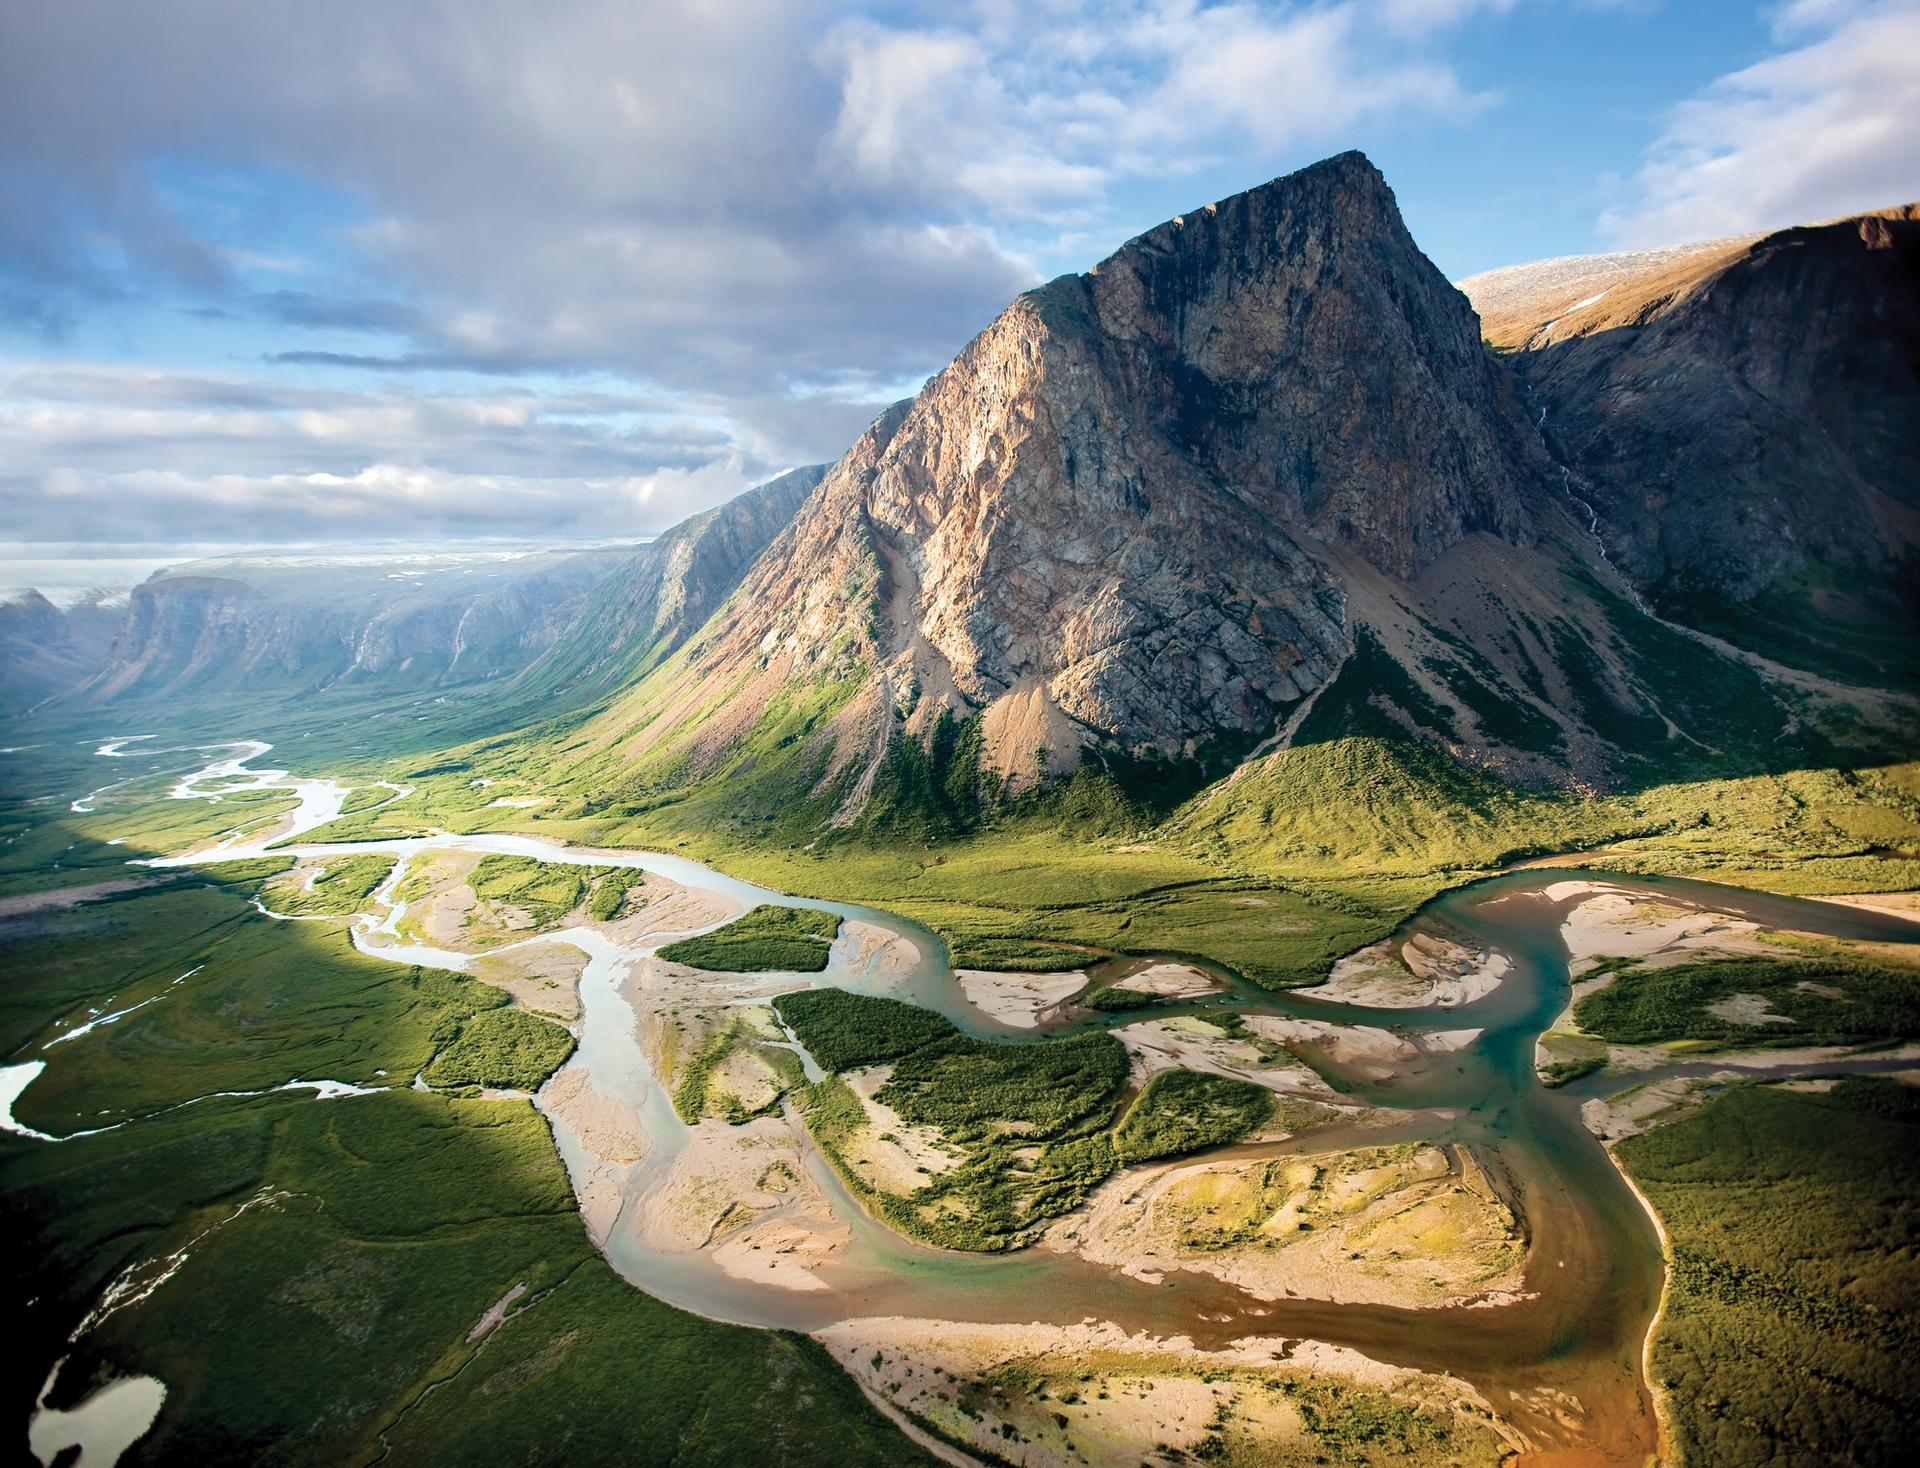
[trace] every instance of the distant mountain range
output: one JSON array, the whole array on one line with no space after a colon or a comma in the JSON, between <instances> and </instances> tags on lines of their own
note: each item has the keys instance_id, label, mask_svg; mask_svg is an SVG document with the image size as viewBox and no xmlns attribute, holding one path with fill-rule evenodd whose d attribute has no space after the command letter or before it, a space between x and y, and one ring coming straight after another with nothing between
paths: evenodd
<instances>
[{"instance_id":1,"label":"distant mountain range","mask_svg":"<svg viewBox=\"0 0 1920 1468\"><path fill-rule=\"evenodd\" d=\"M1917 687L1916 550L1920 537L1920 220L1913 207L1706 245L1515 267L1450 285L1416 247L1379 172L1351 152L1160 225L1092 269L1021 295L916 397L885 412L836 465L796 471L629 552L550 557L392 589L177 567L137 588L110 644L75 631L59 659L8 633L8 699L82 705L173 698L237 680L272 694L367 686L463 689L497 702L500 727L570 713L582 721L570 749L626 794L673 791L725 776L730 800L779 799L823 824L885 821L897 809L948 823L1082 766L1187 792L1304 742L1362 728L1437 750L1513 784L1600 789L1803 762L1838 763L1911 739Z\"/></svg>"}]
</instances>

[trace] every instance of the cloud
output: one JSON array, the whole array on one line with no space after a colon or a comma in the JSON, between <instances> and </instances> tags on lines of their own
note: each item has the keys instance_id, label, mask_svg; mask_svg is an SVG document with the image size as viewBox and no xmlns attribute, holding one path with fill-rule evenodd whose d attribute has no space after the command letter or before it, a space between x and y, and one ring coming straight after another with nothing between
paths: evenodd
<instances>
[{"instance_id":1,"label":"cloud","mask_svg":"<svg viewBox=\"0 0 1920 1468\"><path fill-rule=\"evenodd\" d=\"M399 8L377 0L184 0L174 7L110 0L101 5L8 7L0 36L0 132L30 178L10 179L0 269L61 295L173 287L221 296L247 261L284 265L286 251L216 236L223 217L156 179L155 166L242 169L334 192L332 242L393 289L329 302L308 286L215 303L288 325L390 331L432 361L621 370L681 386L775 388L795 378L877 379L938 364L1035 275L1017 221L1100 207L1121 175L1163 176L1228 148L1335 139L1360 117L1463 108L1470 100L1450 68L1409 39L1405 0L1269 5L1178 0L956 7L935 24L882 24L822 3L570 0L539 7L429 0ZM1434 31L1485 5L1452 0L1417 29Z\"/></svg>"},{"instance_id":2,"label":"cloud","mask_svg":"<svg viewBox=\"0 0 1920 1468\"><path fill-rule=\"evenodd\" d=\"M661 529L691 498L841 451L883 402L941 366L1069 241L1115 240L1137 205L1119 195L1236 156L1259 178L1341 146L1362 121L1466 115L1481 103L1444 58L1443 32L1513 0L1223 0L1001 0L859 8L826 0L558 0L536 7L491 0L184 0L0 6L0 316L40 349L90 324L117 335L159 318L192 325L198 361L253 361L252 374L168 369L166 334L144 327L150 367L118 373L84 361L38 366L0 395L0 498L18 525L124 540L115 517L143 518L199 540L214 526L271 527L276 495L293 521L383 523L379 494L424 527L576 524ZM628 389L629 409L568 414L551 384L591 380ZM487 385L460 396L443 390L467 373Z\"/></svg>"},{"instance_id":3,"label":"cloud","mask_svg":"<svg viewBox=\"0 0 1920 1468\"><path fill-rule=\"evenodd\" d=\"M1389 31L1407 29L1395 19L1409 7L1389 2L1383 9L1355 4L1307 8L1275 17L1252 5L1170 6L1142 22L1137 33L1143 45L1166 57L1165 74L1143 114L1152 131L1172 140L1189 140L1223 128L1241 132L1273 150L1311 138L1336 136L1363 118L1400 109L1456 115L1477 105L1449 65L1380 44L1374 21L1384 21ZM1457 21L1476 6L1454 3L1427 17L1426 31Z\"/></svg>"},{"instance_id":4,"label":"cloud","mask_svg":"<svg viewBox=\"0 0 1920 1468\"><path fill-rule=\"evenodd\" d=\"M62 545L178 542L182 517L189 515L213 543L384 543L497 537L537 541L642 538L745 489L750 481L730 458L687 469L664 468L644 475L605 479L455 472L428 465L375 462L351 473L198 473L153 469L113 473L65 468L48 473L33 489L33 497L66 533ZM17 499L10 487L0 483L0 506ZM55 543L43 533L29 543Z\"/></svg>"},{"instance_id":5,"label":"cloud","mask_svg":"<svg viewBox=\"0 0 1920 1468\"><path fill-rule=\"evenodd\" d=\"M1287 5L1156 0L1095 4L1060 0L1017 10L988 6L974 12L975 29L890 27L863 20L840 25L816 55L841 78L832 154L848 178L920 199L966 202L990 220L1079 217L1127 176L1180 174L1226 151L1275 152L1318 139L1338 139L1358 121L1400 114L1463 115L1479 104L1450 66L1424 47L1429 38L1480 11L1505 12L1515 0L1369 0Z\"/></svg>"},{"instance_id":6,"label":"cloud","mask_svg":"<svg viewBox=\"0 0 1920 1468\"><path fill-rule=\"evenodd\" d=\"M1920 154L1914 147L1915 118L1920 118L1920 0L1800 0L1773 11L1773 33L1787 48L1716 81L1674 110L1632 185L1631 198L1602 216L1602 233L1625 248L1661 245L1792 225L1920 198Z\"/></svg>"},{"instance_id":7,"label":"cloud","mask_svg":"<svg viewBox=\"0 0 1920 1468\"><path fill-rule=\"evenodd\" d=\"M274 389L252 382L81 364L17 372L0 402L0 515L14 540L108 542L166 538L255 540L462 535L553 537L650 534L788 465L743 452L733 431L693 404L594 392L411 395L316 389Z\"/></svg>"}]
</instances>

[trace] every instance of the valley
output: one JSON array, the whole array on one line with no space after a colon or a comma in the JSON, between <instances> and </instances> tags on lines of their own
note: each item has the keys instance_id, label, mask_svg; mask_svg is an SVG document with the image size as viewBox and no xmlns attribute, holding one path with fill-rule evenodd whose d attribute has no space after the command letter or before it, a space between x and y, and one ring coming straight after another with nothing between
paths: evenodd
<instances>
[{"instance_id":1,"label":"valley","mask_svg":"<svg viewBox=\"0 0 1920 1468\"><path fill-rule=\"evenodd\" d=\"M208 559L161 570L126 596L7 603L0 758L0 1210L18 1244L0 1275L26 1350L6 1389L42 1463L469 1463L1191 1465L1892 1461L1920 1391L1911 1363L1920 1198L1909 1145L1920 1078L1920 697L1915 646L1920 217L1908 206L1686 248L1547 262L1450 284L1418 248L1372 162L1348 152L1159 224L1090 268L1020 293L917 394L882 411L836 462L793 469L636 544Z\"/></svg>"},{"instance_id":2,"label":"valley","mask_svg":"<svg viewBox=\"0 0 1920 1468\"><path fill-rule=\"evenodd\" d=\"M1670 1125L1742 1078L1920 1070L1920 1047L1832 1043L1816 1021L1791 1053L1763 1018L1740 1027L1773 1052L1745 1052L1723 1027L1676 1086L1672 1050L1608 1051L1604 1066L1550 1091L1539 1083L1534 1039L1569 1011L1569 967L1739 952L1770 932L1875 955L1910 974L1917 925L1856 907L1557 867L1480 880L1425 908L1368 959L1376 984L1405 950L1431 977L1403 968L1395 1008L1252 987L1169 983L1147 1010L1076 1007L1085 978L1025 1027L977 1004L927 929L875 908L808 905L676 856L574 847L494 831L326 843L341 783L251 772L258 744L212 754L136 744L116 756L200 767L137 778L116 804L146 821L154 801L204 809L237 785L273 801L237 826L211 808L188 852L156 858L153 873L201 873L259 905L243 926L326 927L370 960L493 996L411 1065L368 1066L392 1044L309 1056L328 1073L309 1107L414 1106L422 1086L472 1126L531 1095L559 1147L583 1235L644 1294L717 1321L809 1333L926 1442L1059 1463L1223 1445L1297 1441L1303 1453L1356 1432L1392 1462L1566 1450L1637 1462L1666 1432L1641 1363L1665 1271L1652 1220L1595 1137L1635 1136L1634 1096L1657 1092ZM201 1100L188 1075L140 1091L140 1054L191 1016L200 992L189 975L149 996L134 985L99 1005L72 1057L107 1043L116 1104L100 1113L57 1031L41 1043L50 1060L13 1097L8 1126L32 1147L77 1126L55 1120L72 1097L82 1146L263 1103ZM824 970L752 971L763 938L670 958L695 933L723 934L746 913L824 913L837 929ZM1808 957L1815 984L1871 982L1872 961ZM108 911L197 900L170 889L101 895ZM1110 1046L1118 1069L1057 1068L1047 1057ZM1002 1128L1031 1113L1011 1151L970 1131L974 1114ZM1157 1110L1181 1129L1156 1140L1153 1096L1173 1080L1191 1092ZM951 1187L984 1139L989 1190ZM1448 992L1432 957L1486 980ZM102 909L86 904L22 912L58 924ZM877 1007L874 1014L796 1005L807 994ZM495 1015L556 1037L483 1034ZM1226 1109L1191 1131L1210 1084ZM967 1228L927 1221L961 1200ZM976 1231L1008 1207L1012 1235ZM933 1090L900 1091L910 1061ZM1070 1103L1060 1083L1078 1069L1086 1088ZM594 895L624 873L617 907Z\"/></svg>"}]
</instances>

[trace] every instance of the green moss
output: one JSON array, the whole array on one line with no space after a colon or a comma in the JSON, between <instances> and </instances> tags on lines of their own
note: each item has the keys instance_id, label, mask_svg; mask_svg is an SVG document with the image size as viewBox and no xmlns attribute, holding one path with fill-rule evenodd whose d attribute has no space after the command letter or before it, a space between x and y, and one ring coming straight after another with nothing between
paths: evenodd
<instances>
[{"instance_id":1,"label":"green moss","mask_svg":"<svg viewBox=\"0 0 1920 1468\"><path fill-rule=\"evenodd\" d=\"M1920 632L1912 586L1889 585L1885 571L1869 567L1816 564L1782 578L1750 601L1734 601L1713 588L1658 587L1654 595L1667 615L1785 664L1849 684L1911 692L1920 681Z\"/></svg>"},{"instance_id":2,"label":"green moss","mask_svg":"<svg viewBox=\"0 0 1920 1468\"><path fill-rule=\"evenodd\" d=\"M1419 1460L1437 1448L1444 1448L1453 1435L1449 1422L1434 1413L1383 1394L1331 1383L1288 1381L1283 1388L1311 1434L1336 1462L1365 1462L1382 1453Z\"/></svg>"},{"instance_id":3,"label":"green moss","mask_svg":"<svg viewBox=\"0 0 1920 1468\"><path fill-rule=\"evenodd\" d=\"M784 1095L802 1083L803 1077L799 1059L789 1050L753 1044L753 1028L736 1013L725 1025L710 1034L683 1071L672 1095L676 1112L689 1126L709 1115L718 1115L736 1126L777 1110ZM715 1090L713 1080L716 1070L736 1051L749 1053L766 1066L773 1078L766 1097L756 1106L747 1106L739 1096Z\"/></svg>"}]
</instances>

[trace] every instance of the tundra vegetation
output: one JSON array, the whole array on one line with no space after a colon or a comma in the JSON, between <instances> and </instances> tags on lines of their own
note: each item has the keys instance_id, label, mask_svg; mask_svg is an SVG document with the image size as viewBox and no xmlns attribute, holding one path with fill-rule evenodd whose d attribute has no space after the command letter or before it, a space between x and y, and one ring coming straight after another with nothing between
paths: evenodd
<instances>
[{"instance_id":1,"label":"tundra vegetation","mask_svg":"<svg viewBox=\"0 0 1920 1468\"><path fill-rule=\"evenodd\" d=\"M942 1016L924 1008L888 998L856 994L832 987L785 994L774 1001L774 1008L822 1068L836 1072L893 1060L919 1049L959 1038L959 1031Z\"/></svg>"},{"instance_id":2,"label":"tundra vegetation","mask_svg":"<svg viewBox=\"0 0 1920 1468\"><path fill-rule=\"evenodd\" d=\"M734 874L810 898L869 902L926 924L944 939L956 966L1037 971L1077 969L1111 956L1182 954L1205 957L1270 988L1319 982L1333 959L1384 936L1431 896L1526 856L1579 849L1599 869L1666 872L1799 895L1920 887L1920 764L1810 765L1748 775L1696 771L1636 784L1621 793L1516 789L1367 720L1362 689L1334 685L1314 706L1331 708L1315 736L1245 768L1228 799L1211 789L1171 803L1098 759L1046 790L999 798L930 845L860 824L816 830L791 798L753 780L627 790L642 778L576 746L562 727L475 746L441 774L421 774L422 762L388 758L360 770L415 786L408 798L339 821L315 835L338 840L443 830L523 829L582 844L680 850ZM552 794L539 808L489 808L468 785L475 771ZM760 748L757 733L742 740L740 760L775 764L792 749ZM770 826L751 815L764 798ZM793 774L806 789L818 771Z\"/></svg>"},{"instance_id":3,"label":"tundra vegetation","mask_svg":"<svg viewBox=\"0 0 1920 1468\"><path fill-rule=\"evenodd\" d=\"M757 1006L729 1010L723 1022L707 1034L679 1074L671 1095L676 1113L689 1125L711 1115L737 1125L777 1111L784 1096L804 1081L802 1065L791 1049L764 1042L780 1039L771 1011Z\"/></svg>"},{"instance_id":4,"label":"tundra vegetation","mask_svg":"<svg viewBox=\"0 0 1920 1468\"><path fill-rule=\"evenodd\" d=\"M550 930L581 911L594 921L608 922L643 903L644 869L548 862L525 856L489 854L480 858L466 879L476 899L476 910L467 920L468 936L483 945ZM433 877L424 865L401 881L396 895L411 902L431 892Z\"/></svg>"},{"instance_id":5,"label":"tundra vegetation","mask_svg":"<svg viewBox=\"0 0 1920 1468\"><path fill-rule=\"evenodd\" d=\"M147 1372L167 1385L165 1408L139 1449L142 1461L238 1461L281 1466L364 1461L648 1461L684 1465L927 1462L880 1417L826 1353L805 1337L722 1326L662 1305L621 1280L590 1243L546 1124L528 1100L410 1089L410 1077L464 1051L509 1069L466 1074L528 1083L565 1049L564 1031L502 1008L498 991L453 973L407 968L357 953L339 926L271 922L246 902L272 863L212 874L183 873L111 900L5 920L10 982L0 994L0 1045L20 1059L89 1012L162 998L65 1045L14 1106L18 1121L64 1142L0 1134L0 1214L12 1240L0 1285L22 1363L9 1377L15 1422L25 1422L44 1379L64 1356L49 1402L70 1407L106 1377ZM182 1265L137 1306L113 1311L70 1340L113 1283L158 1281L175 1257ZM337 1079L384 1090L332 1100L277 1088L292 1079ZM249 1301L249 1329L234 1329L234 1301ZM794 1407L770 1420L763 1404L777 1399Z\"/></svg>"},{"instance_id":6,"label":"tundra vegetation","mask_svg":"<svg viewBox=\"0 0 1920 1468\"><path fill-rule=\"evenodd\" d=\"M542 862L530 857L492 854L481 857L468 881L477 897L484 902L507 904L526 912L535 931L554 926L580 904L590 870L566 864Z\"/></svg>"},{"instance_id":7,"label":"tundra vegetation","mask_svg":"<svg viewBox=\"0 0 1920 1468\"><path fill-rule=\"evenodd\" d=\"M1853 1077L1824 1081L1737 1085L1682 1119L1619 1143L1617 1155L1664 1220L1672 1249L1670 1297L1654 1346L1653 1375L1666 1394L1679 1457L1691 1463L1890 1463L1904 1460L1920 1401L1914 1302L1920 1299L1920 1261L1912 1242L1920 1236L1920 1091L1895 1081Z\"/></svg>"},{"instance_id":8,"label":"tundra vegetation","mask_svg":"<svg viewBox=\"0 0 1920 1468\"><path fill-rule=\"evenodd\" d=\"M830 1077L802 1093L803 1115L815 1139L864 1203L906 1234L945 1247L987 1251L1020 1247L1050 1219L1068 1211L1120 1165L1239 1140L1274 1116L1271 1093L1248 1083L1182 1071L1156 1077L1120 1118L1129 1062L1122 1043L1102 1031L1029 1042L984 1041L963 1035L938 1014L898 1001L825 989L780 996L774 1007ZM855 1154L885 1129L851 1081L881 1066L888 1067L871 1101L926 1139L926 1151L944 1165L921 1164L906 1192L864 1173Z\"/></svg>"},{"instance_id":9,"label":"tundra vegetation","mask_svg":"<svg viewBox=\"0 0 1920 1468\"><path fill-rule=\"evenodd\" d=\"M289 915L319 915L348 916L366 908L369 896L393 872L394 859L383 855L333 857L313 866L305 879L288 863L281 864L290 868L282 878L263 883L260 898L271 911Z\"/></svg>"},{"instance_id":10,"label":"tundra vegetation","mask_svg":"<svg viewBox=\"0 0 1920 1468\"><path fill-rule=\"evenodd\" d=\"M837 915L817 909L762 905L754 908L715 931L669 944L658 951L663 959L701 969L726 972L819 972L827 967L830 946L841 925Z\"/></svg>"},{"instance_id":11,"label":"tundra vegetation","mask_svg":"<svg viewBox=\"0 0 1920 1468\"><path fill-rule=\"evenodd\" d=\"M1116 1155L1124 1163L1134 1163L1238 1141L1266 1124L1275 1115L1276 1099L1271 1090L1244 1080L1178 1069L1154 1076L1126 1113L1113 1138Z\"/></svg>"},{"instance_id":12,"label":"tundra vegetation","mask_svg":"<svg viewBox=\"0 0 1920 1468\"><path fill-rule=\"evenodd\" d=\"M573 1049L573 1038L564 1028L548 1020L517 1010L497 1008L474 1014L460 1023L458 1033L423 1074L428 1084L438 1088L477 1087L534 1091L564 1062Z\"/></svg>"},{"instance_id":13,"label":"tundra vegetation","mask_svg":"<svg viewBox=\"0 0 1920 1468\"><path fill-rule=\"evenodd\" d=\"M1808 939L1779 938L1788 954L1724 957L1651 968L1633 959L1610 959L1595 967L1588 976L1610 975L1610 983L1577 1002L1573 1017L1586 1032L1611 1043L1709 1048L1868 1044L1920 1035L1920 966L1848 951Z\"/></svg>"}]
</instances>

